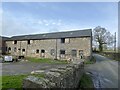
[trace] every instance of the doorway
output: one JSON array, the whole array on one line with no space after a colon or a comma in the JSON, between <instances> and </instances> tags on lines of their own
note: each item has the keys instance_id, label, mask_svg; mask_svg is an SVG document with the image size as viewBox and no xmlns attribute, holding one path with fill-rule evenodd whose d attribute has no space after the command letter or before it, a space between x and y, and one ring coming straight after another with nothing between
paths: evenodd
<instances>
[{"instance_id":1,"label":"doorway","mask_svg":"<svg viewBox=\"0 0 120 90\"><path fill-rule=\"evenodd\" d=\"M83 50L79 50L79 55L80 59L83 59L84 58L84 54Z\"/></svg>"},{"instance_id":2,"label":"doorway","mask_svg":"<svg viewBox=\"0 0 120 90\"><path fill-rule=\"evenodd\" d=\"M45 50L43 48L41 51L41 57L45 57Z\"/></svg>"}]
</instances>

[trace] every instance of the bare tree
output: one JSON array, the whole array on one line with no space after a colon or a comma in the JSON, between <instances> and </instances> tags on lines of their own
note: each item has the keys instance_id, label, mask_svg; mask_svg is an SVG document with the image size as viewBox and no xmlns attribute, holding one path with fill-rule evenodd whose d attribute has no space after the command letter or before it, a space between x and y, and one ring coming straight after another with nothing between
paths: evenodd
<instances>
[{"instance_id":1,"label":"bare tree","mask_svg":"<svg viewBox=\"0 0 120 90\"><path fill-rule=\"evenodd\" d=\"M112 43L113 43L113 38L114 36L108 31L104 28L99 26L97 26L93 31L93 40L98 43L99 47L99 51L102 52L103 50L103 46L104 44L109 45Z\"/></svg>"}]
</instances>

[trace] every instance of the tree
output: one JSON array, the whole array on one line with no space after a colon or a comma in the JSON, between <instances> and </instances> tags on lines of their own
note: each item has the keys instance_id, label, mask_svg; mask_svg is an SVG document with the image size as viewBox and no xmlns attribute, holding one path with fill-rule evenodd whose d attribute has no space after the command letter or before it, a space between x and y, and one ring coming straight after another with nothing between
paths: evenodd
<instances>
[{"instance_id":1,"label":"tree","mask_svg":"<svg viewBox=\"0 0 120 90\"><path fill-rule=\"evenodd\" d=\"M99 47L99 51L102 52L103 50L103 46L104 44L109 45L113 43L114 36L108 31L104 28L99 26L97 26L93 31L93 39L97 44L98 42Z\"/></svg>"}]
</instances>

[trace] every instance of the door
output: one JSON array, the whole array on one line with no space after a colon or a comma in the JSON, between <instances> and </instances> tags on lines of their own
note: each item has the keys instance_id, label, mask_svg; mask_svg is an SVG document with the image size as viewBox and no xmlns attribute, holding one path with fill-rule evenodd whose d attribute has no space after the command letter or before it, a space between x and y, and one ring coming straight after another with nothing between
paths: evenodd
<instances>
[{"instance_id":1,"label":"door","mask_svg":"<svg viewBox=\"0 0 120 90\"><path fill-rule=\"evenodd\" d=\"M83 50L79 50L79 55L80 59L83 59L84 58L84 54Z\"/></svg>"},{"instance_id":2,"label":"door","mask_svg":"<svg viewBox=\"0 0 120 90\"><path fill-rule=\"evenodd\" d=\"M72 57L77 57L77 50L72 50L71 53Z\"/></svg>"},{"instance_id":3,"label":"door","mask_svg":"<svg viewBox=\"0 0 120 90\"><path fill-rule=\"evenodd\" d=\"M45 57L45 50L43 48L41 51L41 57Z\"/></svg>"},{"instance_id":4,"label":"door","mask_svg":"<svg viewBox=\"0 0 120 90\"><path fill-rule=\"evenodd\" d=\"M61 59L65 59L65 50L60 50L60 57Z\"/></svg>"}]
</instances>

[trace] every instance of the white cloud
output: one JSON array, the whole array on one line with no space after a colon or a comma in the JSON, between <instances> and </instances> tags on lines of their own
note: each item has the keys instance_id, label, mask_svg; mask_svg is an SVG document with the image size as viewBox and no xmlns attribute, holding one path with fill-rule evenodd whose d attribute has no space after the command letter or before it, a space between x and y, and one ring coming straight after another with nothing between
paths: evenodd
<instances>
[{"instance_id":1,"label":"white cloud","mask_svg":"<svg viewBox=\"0 0 120 90\"><path fill-rule=\"evenodd\" d=\"M45 25L46 26L50 26L50 27L55 25L56 26L60 26L62 21L62 20L57 19L59 20L49 19L48 20L46 19L41 20L43 19L36 21L35 20L36 24L42 25L41 24L44 26Z\"/></svg>"},{"instance_id":2,"label":"white cloud","mask_svg":"<svg viewBox=\"0 0 120 90\"><path fill-rule=\"evenodd\" d=\"M48 21L44 19L43 21L44 23L48 23Z\"/></svg>"},{"instance_id":3,"label":"white cloud","mask_svg":"<svg viewBox=\"0 0 120 90\"><path fill-rule=\"evenodd\" d=\"M50 24L45 24L47 26Z\"/></svg>"},{"instance_id":4,"label":"white cloud","mask_svg":"<svg viewBox=\"0 0 120 90\"><path fill-rule=\"evenodd\" d=\"M53 22L52 24L55 25L57 23Z\"/></svg>"},{"instance_id":5,"label":"white cloud","mask_svg":"<svg viewBox=\"0 0 120 90\"><path fill-rule=\"evenodd\" d=\"M32 17L29 15L24 15L18 18L18 17L14 15L15 14L8 11L5 11L3 15L3 30L2 35L7 36L21 35L26 34L31 34L35 33L33 34L43 33L50 32L59 31L59 30L62 20L58 19L59 20L55 19L57 20L53 19L40 19Z\"/></svg>"},{"instance_id":6,"label":"white cloud","mask_svg":"<svg viewBox=\"0 0 120 90\"><path fill-rule=\"evenodd\" d=\"M57 23L58 26L62 24L61 23Z\"/></svg>"},{"instance_id":7,"label":"white cloud","mask_svg":"<svg viewBox=\"0 0 120 90\"><path fill-rule=\"evenodd\" d=\"M44 23L40 20L39 19L38 24L42 24Z\"/></svg>"}]
</instances>

